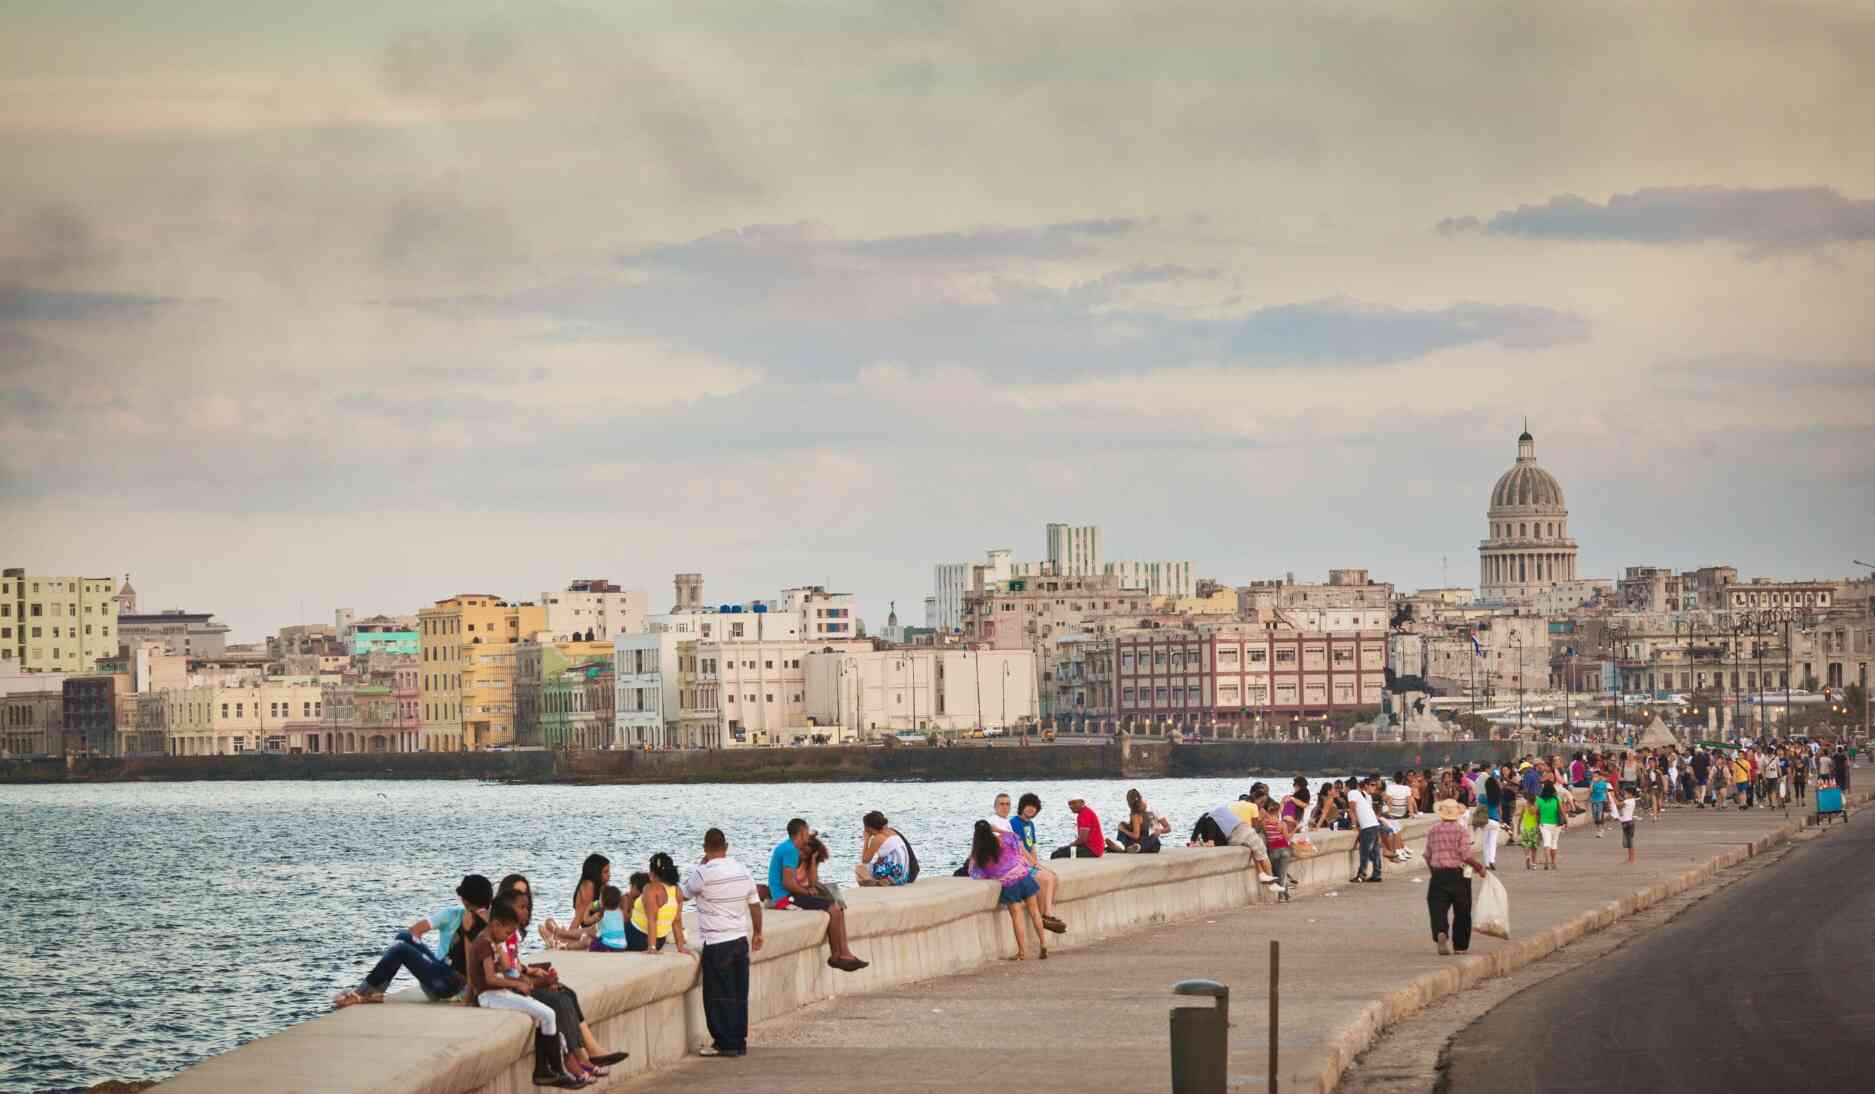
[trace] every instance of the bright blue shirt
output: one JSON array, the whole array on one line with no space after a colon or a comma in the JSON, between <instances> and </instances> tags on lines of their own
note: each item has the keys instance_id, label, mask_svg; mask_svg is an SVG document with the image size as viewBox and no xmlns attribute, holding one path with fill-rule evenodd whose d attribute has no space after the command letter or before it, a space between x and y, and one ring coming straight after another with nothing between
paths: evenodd
<instances>
[{"instance_id":1,"label":"bright blue shirt","mask_svg":"<svg viewBox=\"0 0 1875 1094\"><path fill-rule=\"evenodd\" d=\"M801 861L799 849L794 845L791 839L784 839L772 852L769 866L768 881L772 901L781 899L788 896L790 892L782 881L783 873L799 867Z\"/></svg>"},{"instance_id":2,"label":"bright blue shirt","mask_svg":"<svg viewBox=\"0 0 1875 1094\"><path fill-rule=\"evenodd\" d=\"M466 910L459 904L440 910L427 917L432 928L438 932L439 938L435 953L440 957L447 960L454 938L460 927Z\"/></svg>"},{"instance_id":3,"label":"bright blue shirt","mask_svg":"<svg viewBox=\"0 0 1875 1094\"><path fill-rule=\"evenodd\" d=\"M1606 802L1609 786L1605 779L1598 776L1590 785L1590 802Z\"/></svg>"},{"instance_id":4,"label":"bright blue shirt","mask_svg":"<svg viewBox=\"0 0 1875 1094\"><path fill-rule=\"evenodd\" d=\"M1533 797L1540 785L1541 775L1533 765L1525 771L1520 780L1521 787L1526 797Z\"/></svg>"},{"instance_id":5,"label":"bright blue shirt","mask_svg":"<svg viewBox=\"0 0 1875 1094\"><path fill-rule=\"evenodd\" d=\"M1019 816L1012 816L1009 820L1012 829L1023 847L1032 854L1036 848L1036 830L1033 821Z\"/></svg>"}]
</instances>

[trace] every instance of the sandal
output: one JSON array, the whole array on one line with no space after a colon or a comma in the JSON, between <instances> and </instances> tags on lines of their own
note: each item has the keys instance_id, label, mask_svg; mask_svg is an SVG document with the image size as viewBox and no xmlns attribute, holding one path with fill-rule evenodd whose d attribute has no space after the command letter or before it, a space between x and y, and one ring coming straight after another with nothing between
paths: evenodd
<instances>
[{"instance_id":1,"label":"sandal","mask_svg":"<svg viewBox=\"0 0 1875 1094\"><path fill-rule=\"evenodd\" d=\"M382 1003L383 995L364 992L357 989L353 989L342 994L334 999L334 1009L343 1009L354 1005Z\"/></svg>"}]
</instances>

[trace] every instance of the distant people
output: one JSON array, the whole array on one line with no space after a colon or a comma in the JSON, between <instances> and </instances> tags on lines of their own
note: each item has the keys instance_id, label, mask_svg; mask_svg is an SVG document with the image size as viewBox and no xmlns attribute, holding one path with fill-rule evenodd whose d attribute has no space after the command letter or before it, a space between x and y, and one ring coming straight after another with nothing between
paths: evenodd
<instances>
[{"instance_id":1,"label":"distant people","mask_svg":"<svg viewBox=\"0 0 1875 1094\"><path fill-rule=\"evenodd\" d=\"M1077 858L1089 857L1098 858L1104 856L1107 850L1107 842L1098 816L1083 798L1073 798L1067 804L1067 808L1076 817L1076 834L1073 842L1055 849L1051 854L1051 859Z\"/></svg>"},{"instance_id":2,"label":"distant people","mask_svg":"<svg viewBox=\"0 0 1875 1094\"><path fill-rule=\"evenodd\" d=\"M648 863L649 880L633 906L625 928L628 951L643 952L662 949L667 942L674 942L676 953L687 955L681 913L682 898L679 893L679 873L670 855L663 851L652 855Z\"/></svg>"},{"instance_id":3,"label":"distant people","mask_svg":"<svg viewBox=\"0 0 1875 1094\"><path fill-rule=\"evenodd\" d=\"M895 886L908 884L915 880L914 857L909 844L899 831L891 827L883 813L873 809L862 818L863 834L861 861L855 868L855 878L861 886Z\"/></svg>"},{"instance_id":4,"label":"distant people","mask_svg":"<svg viewBox=\"0 0 1875 1094\"><path fill-rule=\"evenodd\" d=\"M1008 821L1029 864L1034 867L1040 889L1039 902L1044 926L1053 933L1065 933L1067 929L1065 922L1055 916L1055 896L1059 883L1059 875L1038 859L1038 847L1034 818L1041 812L1042 802L1038 795L1026 791L1019 800L1017 813ZM993 806L997 815L1007 815L1009 798L1004 794L997 797Z\"/></svg>"},{"instance_id":5,"label":"distant people","mask_svg":"<svg viewBox=\"0 0 1875 1094\"><path fill-rule=\"evenodd\" d=\"M700 1056L743 1057L747 1048L750 953L759 951L763 944L762 906L755 882L742 864L728 857L728 843L721 829L709 828L703 838L703 860L680 882L680 893L694 902L702 945L698 967L704 1014L712 1043L699 1049Z\"/></svg>"},{"instance_id":6,"label":"distant people","mask_svg":"<svg viewBox=\"0 0 1875 1094\"><path fill-rule=\"evenodd\" d=\"M489 878L479 874L466 875L456 888L457 905L444 907L398 931L394 941L359 986L336 997L333 1006L341 1008L361 1003L381 1003L385 992L400 969L408 970L426 996L432 1000L450 999L460 994L467 985L464 976L447 961L459 931L466 925L471 938L484 927L495 894ZM433 951L421 941L432 929L438 933L437 949Z\"/></svg>"},{"instance_id":7,"label":"distant people","mask_svg":"<svg viewBox=\"0 0 1875 1094\"><path fill-rule=\"evenodd\" d=\"M1462 823L1468 811L1462 803L1451 797L1435 802L1434 811L1439 821L1428 830L1424 846L1424 860L1430 873L1427 889L1427 900L1433 938L1440 955L1467 953L1471 934L1471 887L1462 870L1468 865L1482 877L1486 866L1471 855L1469 829Z\"/></svg>"},{"instance_id":8,"label":"distant people","mask_svg":"<svg viewBox=\"0 0 1875 1094\"><path fill-rule=\"evenodd\" d=\"M1623 844L1629 864L1633 864L1635 860L1634 838L1635 832L1635 809L1636 801L1633 795L1619 794L1617 791L1616 810L1622 833Z\"/></svg>"},{"instance_id":9,"label":"distant people","mask_svg":"<svg viewBox=\"0 0 1875 1094\"><path fill-rule=\"evenodd\" d=\"M1008 910L1017 951L1014 961L1028 960L1027 935L1023 928L1022 913L1026 911L1035 931L1042 960L1047 958L1044 927L1038 903L1039 885L1012 832L1000 832L986 821L980 820L974 824L968 874L973 878L996 881L1000 885L998 904Z\"/></svg>"},{"instance_id":10,"label":"distant people","mask_svg":"<svg viewBox=\"0 0 1875 1094\"><path fill-rule=\"evenodd\" d=\"M1240 800L1214 807L1201 816L1194 826L1188 843L1189 847L1237 846L1249 848L1261 882L1272 886L1280 881L1272 871L1266 846L1257 829L1258 808L1250 801Z\"/></svg>"},{"instance_id":11,"label":"distant people","mask_svg":"<svg viewBox=\"0 0 1875 1094\"><path fill-rule=\"evenodd\" d=\"M1358 834L1358 848L1357 871L1349 883L1379 883L1382 879L1382 871L1380 841L1383 829L1372 797L1378 787L1377 780L1370 778L1361 782L1359 788L1349 791L1349 802Z\"/></svg>"},{"instance_id":12,"label":"distant people","mask_svg":"<svg viewBox=\"0 0 1875 1094\"><path fill-rule=\"evenodd\" d=\"M1117 837L1125 852L1150 854L1160 852L1161 840L1157 830L1156 819L1149 811L1143 798L1137 789L1130 789L1127 793L1128 817L1116 829Z\"/></svg>"},{"instance_id":13,"label":"distant people","mask_svg":"<svg viewBox=\"0 0 1875 1094\"><path fill-rule=\"evenodd\" d=\"M1610 784L1603 773L1597 771L1593 775L1589 784L1589 805L1592 821L1595 827L1595 838L1603 838L1603 828L1609 809L1609 800Z\"/></svg>"},{"instance_id":14,"label":"distant people","mask_svg":"<svg viewBox=\"0 0 1875 1094\"><path fill-rule=\"evenodd\" d=\"M771 851L768 880L770 906L779 909L796 908L827 913L829 917L827 935L830 952L827 965L840 971L851 972L867 967L868 963L858 958L849 947L843 906L806 890L798 875L803 850L815 834L804 819L794 818L787 823L787 837Z\"/></svg>"},{"instance_id":15,"label":"distant people","mask_svg":"<svg viewBox=\"0 0 1875 1094\"><path fill-rule=\"evenodd\" d=\"M519 1011L536 1023L533 1084L574 1090L586 1084L567 1073L555 1009L531 997L536 986L507 955L506 944L520 928L517 907L503 899L492 907L488 928L471 945L469 953L469 983L472 1003L483 1008Z\"/></svg>"},{"instance_id":16,"label":"distant people","mask_svg":"<svg viewBox=\"0 0 1875 1094\"><path fill-rule=\"evenodd\" d=\"M1542 847L1545 854L1545 870L1556 870L1560 837L1565 821L1561 799L1554 782L1546 782L1542 787L1537 800L1537 815Z\"/></svg>"},{"instance_id":17,"label":"distant people","mask_svg":"<svg viewBox=\"0 0 1875 1094\"><path fill-rule=\"evenodd\" d=\"M1270 864L1269 872L1278 880L1272 887L1282 902L1289 901L1293 881L1286 870L1290 859L1290 830L1284 818L1278 809L1265 805L1260 808L1258 821Z\"/></svg>"},{"instance_id":18,"label":"distant people","mask_svg":"<svg viewBox=\"0 0 1875 1094\"><path fill-rule=\"evenodd\" d=\"M1499 840L1507 828L1507 818L1504 808L1506 800L1504 782L1500 778L1500 769L1495 765L1486 768L1481 797L1486 813L1486 821L1483 832L1483 862L1489 870L1496 871L1496 853Z\"/></svg>"}]
</instances>

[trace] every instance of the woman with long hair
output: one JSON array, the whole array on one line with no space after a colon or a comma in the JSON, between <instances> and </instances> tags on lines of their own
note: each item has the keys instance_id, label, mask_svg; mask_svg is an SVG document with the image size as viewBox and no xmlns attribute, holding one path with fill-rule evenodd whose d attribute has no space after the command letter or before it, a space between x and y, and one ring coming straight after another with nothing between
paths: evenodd
<instances>
[{"instance_id":1,"label":"woman with long hair","mask_svg":"<svg viewBox=\"0 0 1875 1094\"><path fill-rule=\"evenodd\" d=\"M582 1083L589 1083L608 1074L606 1068L628 1057L626 1053L613 1053L603 1050L585 1019L577 994L558 980L558 976L550 964L523 964L520 960L520 950L532 912L532 885L524 875L512 874L502 879L496 900L497 905L506 900L519 917L519 926L505 943L507 964L519 967L532 985L531 996L555 1011L559 1032L565 1043L564 1065L568 1074Z\"/></svg>"},{"instance_id":2,"label":"woman with long hair","mask_svg":"<svg viewBox=\"0 0 1875 1094\"><path fill-rule=\"evenodd\" d=\"M1546 855L1545 869L1554 870L1557 866L1558 846L1561 832L1566 821L1563 805L1554 781L1545 781L1539 790L1536 806L1541 843Z\"/></svg>"},{"instance_id":3,"label":"woman with long hair","mask_svg":"<svg viewBox=\"0 0 1875 1094\"><path fill-rule=\"evenodd\" d=\"M1040 945L1040 957L1045 960L1047 956L1044 928L1037 899L1039 885L1013 834L1000 831L985 820L979 820L974 825L968 868L971 878L997 881L1000 885L998 904L1008 910L1017 950L1014 960L1028 960L1027 936L1023 928L1022 912L1026 910Z\"/></svg>"},{"instance_id":4,"label":"woman with long hair","mask_svg":"<svg viewBox=\"0 0 1875 1094\"><path fill-rule=\"evenodd\" d=\"M667 941L674 941L677 954L688 954L683 931L681 912L682 899L678 889L680 875L670 855L664 851L651 855L648 865L649 881L632 907L630 918L626 926L627 949L636 952L647 952L654 949L661 950Z\"/></svg>"},{"instance_id":5,"label":"woman with long hair","mask_svg":"<svg viewBox=\"0 0 1875 1094\"><path fill-rule=\"evenodd\" d=\"M609 860L600 853L588 854L582 865L580 879L576 886L572 904L573 914L567 925L560 925L551 917L546 919L541 933L544 942L551 948L587 949L597 931L599 922L603 916L602 895L611 878Z\"/></svg>"},{"instance_id":6,"label":"woman with long hair","mask_svg":"<svg viewBox=\"0 0 1875 1094\"><path fill-rule=\"evenodd\" d=\"M1117 833L1124 852L1157 853L1161 848L1161 839L1156 830L1156 823L1138 789L1129 789L1126 796L1129 811L1128 818L1118 826Z\"/></svg>"}]
</instances>

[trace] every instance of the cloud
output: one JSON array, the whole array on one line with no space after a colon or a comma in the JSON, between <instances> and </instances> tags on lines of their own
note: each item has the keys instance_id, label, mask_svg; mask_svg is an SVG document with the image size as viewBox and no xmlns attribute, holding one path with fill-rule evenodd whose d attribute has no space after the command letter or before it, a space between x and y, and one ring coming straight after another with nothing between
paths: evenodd
<instances>
[{"instance_id":1,"label":"cloud","mask_svg":"<svg viewBox=\"0 0 1875 1094\"><path fill-rule=\"evenodd\" d=\"M1572 194L1558 195L1539 205L1523 205L1483 220L1469 215L1439 222L1440 230L1451 233L1477 232L1533 238L1622 241L1641 244L1674 245L1726 242L1746 245L1755 256L1875 240L1875 200L1847 198L1831 187L1750 189L1709 186L1652 188L1614 195L1603 205Z\"/></svg>"}]
</instances>

